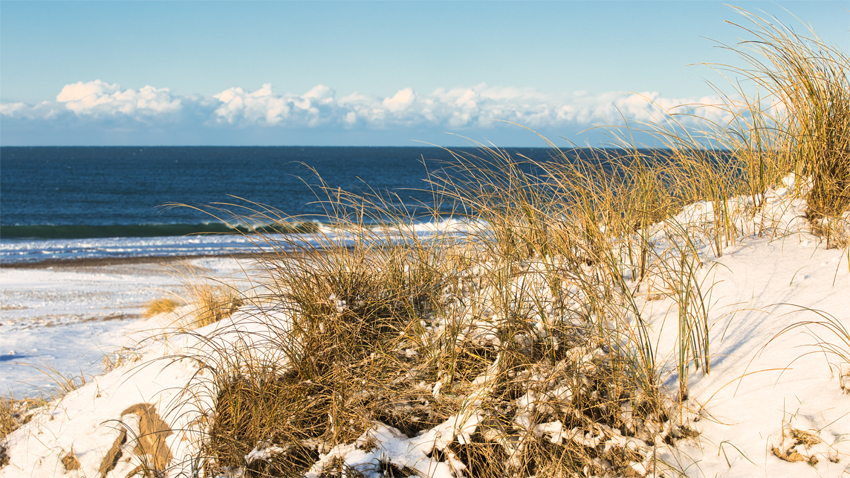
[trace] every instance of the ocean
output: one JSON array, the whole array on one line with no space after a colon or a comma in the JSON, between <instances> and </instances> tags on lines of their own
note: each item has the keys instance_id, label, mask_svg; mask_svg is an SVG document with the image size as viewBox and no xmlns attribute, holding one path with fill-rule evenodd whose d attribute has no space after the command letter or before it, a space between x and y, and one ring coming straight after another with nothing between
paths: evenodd
<instances>
[{"instance_id":1,"label":"ocean","mask_svg":"<svg viewBox=\"0 0 850 478\"><path fill-rule=\"evenodd\" d=\"M66 259L150 256L185 256L216 255L252 251L251 240L220 221L242 226L243 232L257 223L225 215L217 218L201 210L206 206L225 203L238 205L226 208L245 217L261 205L280 211L294 230L309 241L310 233L304 224L321 224L328 219L322 200L328 196L320 189L379 193L396 205L405 204L412 214L436 205L425 178L453 158L448 151L434 147L1 147L0 152L0 264ZM548 148L507 148L512 155L521 155L544 162L552 156ZM460 148L452 151L475 154L477 150ZM170 203L189 206L170 207Z\"/></svg>"}]
</instances>

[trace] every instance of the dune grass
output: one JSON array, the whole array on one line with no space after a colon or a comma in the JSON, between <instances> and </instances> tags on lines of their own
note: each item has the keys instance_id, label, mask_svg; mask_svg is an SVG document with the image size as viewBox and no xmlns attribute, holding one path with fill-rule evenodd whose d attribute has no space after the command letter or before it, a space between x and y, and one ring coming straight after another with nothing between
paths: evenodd
<instances>
[{"instance_id":1,"label":"dune grass","mask_svg":"<svg viewBox=\"0 0 850 478\"><path fill-rule=\"evenodd\" d=\"M177 300L169 298L161 298L150 301L146 305L146 309L143 315L146 318L150 318L160 314L167 313L174 311L180 304Z\"/></svg>"},{"instance_id":2,"label":"dune grass","mask_svg":"<svg viewBox=\"0 0 850 478\"><path fill-rule=\"evenodd\" d=\"M8 434L18 427L18 420L16 420L14 410L16 401L10 398L5 398L0 401L0 441L4 440Z\"/></svg>"},{"instance_id":3,"label":"dune grass","mask_svg":"<svg viewBox=\"0 0 850 478\"><path fill-rule=\"evenodd\" d=\"M736 9L745 22L732 23L752 38L737 45L723 47L737 54L747 66L711 65L729 76L731 90L714 86L722 102L718 105L687 105L682 113L673 113L666 123L651 125L649 129L676 155L683 154L692 158L709 149L729 151L726 171L719 177L713 172L694 175L709 181L699 187L705 199L729 198L734 194L747 193L758 208L768 189L777 185L782 177L794 172L799 179L794 186L798 195L806 199L812 230L826 239L828 247L847 247L847 212L850 208L850 70L850 57L837 46L825 44L809 26L801 32L740 9ZM694 108L719 108L724 119L722 123L703 120L704 130L688 131L679 121L689 116Z\"/></svg>"},{"instance_id":4,"label":"dune grass","mask_svg":"<svg viewBox=\"0 0 850 478\"><path fill-rule=\"evenodd\" d=\"M652 441L650 432L623 420L620 406L630 404L638 420L667 421L653 377L631 378L638 369L609 329L578 311L568 313L571 302L563 301L570 320L553 320L547 311L553 307L552 295L537 293L542 277L531 265L505 261L483 248L480 240L424 247L411 234L405 242L319 251L268 265L276 287L270 299L287 310L292 319L275 344L287 360L269 363L245 358L237 368L233 361L214 363L217 397L206 453L217 458L212 470L243 465L249 451L263 441L271 441L284 450L272 460L255 462L247 468L254 473L291 475L306 472L322 453L356 440L378 421L411 436L434 427L455 416L485 415L487 424L466 443L454 443L441 452L461 457L472 476L491 476L539 469L561 474L577 473L596 459L598 442L585 446L563 438L562 431L594 432L599 442L604 434L599 427L639 430L643 440ZM548 436L534 428L541 424L558 422L561 428Z\"/></svg>"},{"instance_id":5,"label":"dune grass","mask_svg":"<svg viewBox=\"0 0 850 478\"><path fill-rule=\"evenodd\" d=\"M192 306L193 313L185 319L187 323L182 327L189 330L202 327L219 321L232 315L243 303L237 292L229 286L220 284L214 284L199 282L192 282L188 284L189 301Z\"/></svg>"},{"instance_id":6,"label":"dune grass","mask_svg":"<svg viewBox=\"0 0 850 478\"><path fill-rule=\"evenodd\" d=\"M769 133L777 144L770 149L790 153L793 169L811 180L811 189L806 196L810 219L841 216L850 206L850 82L850 61L844 52L821 41L812 30L801 35L788 28L773 25L758 16L743 13L753 26L741 27L755 38L745 45L753 47L754 53L740 53L753 70L749 77L758 84L772 103L768 112L758 111L761 115L769 114L775 120Z\"/></svg>"},{"instance_id":7,"label":"dune grass","mask_svg":"<svg viewBox=\"0 0 850 478\"><path fill-rule=\"evenodd\" d=\"M22 426L29 422L32 417L32 411L46 405L46 401L42 399L38 398L17 399L12 396L0 397L0 468L8 464L10 458L6 453L6 440L7 436Z\"/></svg>"},{"instance_id":8,"label":"dune grass","mask_svg":"<svg viewBox=\"0 0 850 478\"><path fill-rule=\"evenodd\" d=\"M187 263L172 266L172 274L182 285L182 291L170 293L170 297L164 297L148 302L143 316L149 318L162 314L178 314L173 325L177 330L188 331L203 327L227 318L243 305L243 300L235 286L227 281L220 278L212 277L203 270Z\"/></svg>"},{"instance_id":9,"label":"dune grass","mask_svg":"<svg viewBox=\"0 0 850 478\"><path fill-rule=\"evenodd\" d=\"M246 464L250 474L292 475L306 472L320 455L357 440L379 421L413 437L456 417L479 420L475 433L432 453L463 464L470 476L549 474L625 473L647 460L658 444L693 435L686 413L664 397L653 349L636 296L641 277L630 275L641 268L648 274L658 253L636 235L625 240L611 230L632 234L671 209L647 198L636 216L627 217L614 205L633 204L622 198L647 166L634 157L606 157L606 166L594 167L559 153L546 165L512 158L505 151L483 147L479 156L457 158L452 171L429 178L434 191L463 208L466 232L423 238L399 211L388 208L385 198L328 191L330 207L356 213L336 218L347 235L318 235L318 244L307 247L290 237L257 239L264 255L264 293L250 297L254 316L266 329L261 338L284 356L270 360L248 347L239 356L220 349L205 359L215 377L203 384L216 396L205 452L209 473L246 465L245 457L261 443L273 442L279 451L275 458ZM694 320L693 308L686 304L683 319L690 326L683 366L686 370L693 361L709 362L704 327ZM273 312L284 312L289 321L278 326ZM624 435L631 438L632 446L611 444ZM252 215L277 213L255 209Z\"/></svg>"},{"instance_id":10,"label":"dune grass","mask_svg":"<svg viewBox=\"0 0 850 478\"><path fill-rule=\"evenodd\" d=\"M4 398L0 399L0 468L8 464L9 460L6 451L6 437L11 433L22 425L13 412L13 400Z\"/></svg>"},{"instance_id":11,"label":"dune grass","mask_svg":"<svg viewBox=\"0 0 850 478\"><path fill-rule=\"evenodd\" d=\"M823 234L829 246L846 246L836 224L850 207L850 88L847 83L847 54L744 12L753 41L733 48L752 68L734 72L759 86L760 96L749 98L743 88L723 97L726 104L699 106L725 109L726 121L695 132L678 112L647 128L666 148L648 150L626 140L615 149L583 150L583 157L552 146L552 160L538 163L483 144L477 153L453 153L454 160L431 172L426 181L435 199L433 218L462 220L464 230L421 234L401 200L374 192L360 196L324 186L316 192L337 232L312 231L315 242L308 246L293 236L276 236L259 228L251 238L262 253L260 271L252 273L250 294L199 292L199 324L221 319L246 305L241 321L259 324L240 343L263 343L234 350L208 336L202 340L211 348L198 357L212 373L193 384L213 397L200 462L209 475L240 468L249 476L297 476L311 471L319 476L358 475L339 455L350 446L367 451L379 446L368 438L378 424L391 426L409 440L436 428L451 430L451 438L428 446L427 458L447 463L466 476L521 476L654 475L671 466L659 459L658 448L696 435L687 395L691 373L711 373L710 312L712 283L706 281L705 255L720 256L744 234L782 234L758 215L768 193L792 172L797 195L807 200L813 232ZM660 298L674 302L678 331L674 370L662 370L641 305ZM215 217L244 216L270 224L299 222L273 209L252 202L212 208ZM387 476L413 476L418 465L388 455L371 465ZM679 393L661 386L670 373ZM835 333L830 321L817 324Z\"/></svg>"},{"instance_id":12,"label":"dune grass","mask_svg":"<svg viewBox=\"0 0 850 478\"><path fill-rule=\"evenodd\" d=\"M801 332L807 334L815 341L810 345L817 349L811 353L822 353L829 359L835 360L837 362L829 362L830 369L838 375L840 387L846 393L850 393L850 329L842 320L822 311L808 307L796 306L795 313L807 313L815 318L797 322L785 328L773 340L789 333Z\"/></svg>"}]
</instances>

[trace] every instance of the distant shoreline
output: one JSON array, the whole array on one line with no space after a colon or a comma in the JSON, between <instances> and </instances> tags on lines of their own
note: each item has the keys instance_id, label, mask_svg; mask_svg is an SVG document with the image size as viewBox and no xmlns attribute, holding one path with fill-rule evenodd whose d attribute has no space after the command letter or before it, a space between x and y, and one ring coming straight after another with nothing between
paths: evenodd
<instances>
[{"instance_id":1,"label":"distant shoreline","mask_svg":"<svg viewBox=\"0 0 850 478\"><path fill-rule=\"evenodd\" d=\"M117 257L47 259L42 261L32 262L0 263L0 269L45 269L55 267L87 267L144 264L167 264L197 259L216 258L223 258L244 259L259 258L265 255L260 253L233 253L229 254L212 254L165 256L139 256Z\"/></svg>"}]
</instances>

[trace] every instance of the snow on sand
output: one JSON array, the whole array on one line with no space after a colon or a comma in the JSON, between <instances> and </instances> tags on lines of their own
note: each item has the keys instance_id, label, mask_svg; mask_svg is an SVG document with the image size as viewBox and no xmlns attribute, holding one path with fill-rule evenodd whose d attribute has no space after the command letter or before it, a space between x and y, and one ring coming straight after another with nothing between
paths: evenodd
<instances>
[{"instance_id":1,"label":"snow on sand","mask_svg":"<svg viewBox=\"0 0 850 478\"><path fill-rule=\"evenodd\" d=\"M0 395L30 396L40 391L51 393L56 384L37 368L52 369L66 377L99 373L102 361L107 354L125 343L127 331L141 326L137 320L142 314L148 301L169 296L180 290L180 269L175 261L164 261L136 264L90 265L82 266L72 263L43 268L0 268ZM224 277L239 268L234 260L217 258L191 260L192 267Z\"/></svg>"}]
</instances>

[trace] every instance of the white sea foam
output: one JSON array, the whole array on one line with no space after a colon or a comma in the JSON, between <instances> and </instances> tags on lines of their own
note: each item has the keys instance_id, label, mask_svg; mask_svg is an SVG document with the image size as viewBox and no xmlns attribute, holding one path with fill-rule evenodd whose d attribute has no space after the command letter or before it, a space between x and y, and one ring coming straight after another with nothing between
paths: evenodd
<instances>
[{"instance_id":1,"label":"white sea foam","mask_svg":"<svg viewBox=\"0 0 850 478\"><path fill-rule=\"evenodd\" d=\"M271 246L276 249L288 250L299 247L325 247L329 245L346 246L351 235L344 229L321 225L318 233L258 236L234 234L222 235L200 235L153 237L132 237L37 240L16 239L0 241L0 264L43 261L57 259L67 260L80 259L132 257L205 256L258 252L258 243L264 250ZM406 232L414 233L423 238L442 233L459 233L468 230L469 223L456 219L449 219L440 221L415 224ZM376 237L381 237L381 231L376 231ZM393 228L386 231L392 234Z\"/></svg>"}]
</instances>

